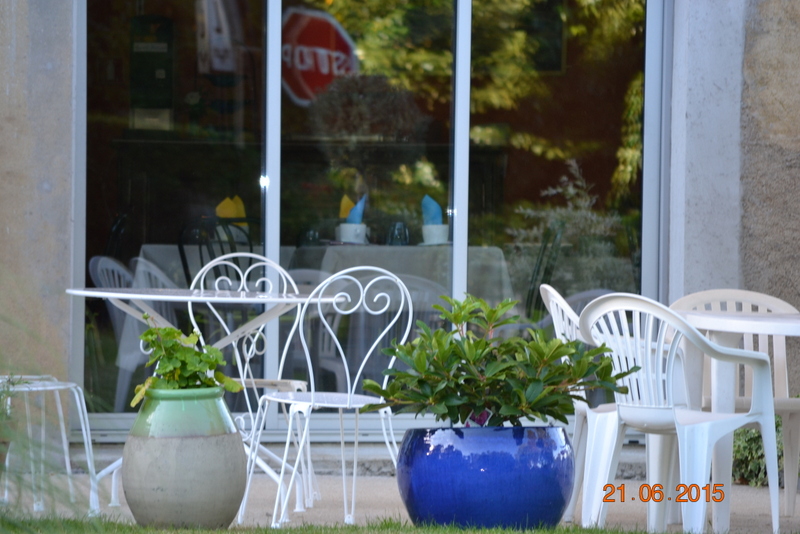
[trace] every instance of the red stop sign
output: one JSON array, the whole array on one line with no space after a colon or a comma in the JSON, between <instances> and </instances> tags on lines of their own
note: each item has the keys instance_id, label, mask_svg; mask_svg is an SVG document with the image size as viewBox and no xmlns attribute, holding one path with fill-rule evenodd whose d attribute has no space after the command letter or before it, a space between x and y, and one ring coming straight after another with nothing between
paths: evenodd
<instances>
[{"instance_id":1,"label":"red stop sign","mask_svg":"<svg viewBox=\"0 0 800 534\"><path fill-rule=\"evenodd\" d=\"M349 36L334 17L325 12L292 7L286 10L283 17L282 54L282 85L294 102L305 107L337 77L358 72L358 62L355 53L355 46Z\"/></svg>"}]
</instances>

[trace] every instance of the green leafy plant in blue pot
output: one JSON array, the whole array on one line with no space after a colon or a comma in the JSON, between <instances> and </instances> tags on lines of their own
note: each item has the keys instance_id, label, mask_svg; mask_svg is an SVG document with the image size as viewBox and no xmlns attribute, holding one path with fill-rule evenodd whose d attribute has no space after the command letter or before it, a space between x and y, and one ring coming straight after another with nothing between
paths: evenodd
<instances>
[{"instance_id":1,"label":"green leafy plant in blue pot","mask_svg":"<svg viewBox=\"0 0 800 534\"><path fill-rule=\"evenodd\" d=\"M434 305L449 328L432 329L419 320L417 339L384 350L399 363L384 371L388 378L385 388L371 379L364 382L364 389L383 398L383 403L367 406L363 412L390 407L397 413L432 414L438 422L451 423L451 427L411 429L404 434L397 462L398 489L414 524L438 523L470 527L531 528L558 524L573 490L574 474L573 452L564 426L553 426L553 420L567 423L567 416L574 413L574 402L586 402L581 392L593 388L624 392L618 381L631 372L615 374L606 347L588 348L578 342L548 338L543 331L528 330L525 335L501 336L505 326L518 322L518 316L508 316L517 302L507 300L493 307L481 299L468 295L463 301L442 297L448 306Z\"/></svg>"}]
</instances>

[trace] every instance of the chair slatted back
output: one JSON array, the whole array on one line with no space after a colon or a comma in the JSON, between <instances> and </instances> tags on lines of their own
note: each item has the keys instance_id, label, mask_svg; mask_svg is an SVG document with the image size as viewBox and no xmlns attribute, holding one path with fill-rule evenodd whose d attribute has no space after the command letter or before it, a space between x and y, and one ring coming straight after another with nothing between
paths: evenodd
<instances>
[{"instance_id":1,"label":"chair slatted back","mask_svg":"<svg viewBox=\"0 0 800 534\"><path fill-rule=\"evenodd\" d=\"M621 383L629 389L627 394L615 393L617 404L650 408L669 408L673 406L686 404L685 396L686 382L674 383L677 360L683 358L680 346L686 328L693 330L683 319L663 305L640 296L620 293L613 293L598 298L587 306L581 314L580 323L582 335L598 346L604 344L610 348L615 372L625 372L638 365L640 370L624 378Z\"/></svg>"},{"instance_id":2,"label":"chair slatted back","mask_svg":"<svg viewBox=\"0 0 800 534\"><path fill-rule=\"evenodd\" d=\"M690 311L703 310L735 314L788 313L798 313L797 308L778 298L758 292L739 289L716 289L693 293L676 300L670 307L674 310ZM771 336L764 334L744 334L742 348L766 353L773 357L773 377L774 397L779 398L789 398L786 343L785 336ZM752 397L752 373L749 367L745 366L741 373L737 373L736 395L740 397ZM706 379L703 384L704 398L710 395L710 383ZM709 363L706 358L705 367L707 372ZM704 371L704 376L708 377L709 373Z\"/></svg>"}]
</instances>

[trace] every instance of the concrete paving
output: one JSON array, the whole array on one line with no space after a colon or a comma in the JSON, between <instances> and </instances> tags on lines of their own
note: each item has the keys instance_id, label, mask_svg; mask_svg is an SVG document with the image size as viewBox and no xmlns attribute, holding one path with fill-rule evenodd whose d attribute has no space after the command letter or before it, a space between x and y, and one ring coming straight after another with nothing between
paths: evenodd
<instances>
[{"instance_id":1,"label":"concrete paving","mask_svg":"<svg viewBox=\"0 0 800 534\"><path fill-rule=\"evenodd\" d=\"M385 462L386 452L383 446L367 445L360 449L360 460L367 466L357 483L356 524L363 525L387 519L411 523L401 500L393 474L371 464ZM316 447L320 458L316 465L322 499L304 512L290 512L291 525L309 524L324 525L343 524L342 478L336 472L337 447ZM637 496L639 487L644 481L644 448L640 446L625 446L618 475L615 485L625 484L628 501L610 503L606 526L629 530L646 530L646 504L638 500L630 500L631 495ZM769 532L771 528L768 489L736 485L725 496L731 503L731 533ZM243 526L269 526L275 499L275 484L266 475L256 475L252 492ZM51 475L51 487L62 489L48 496L47 510L69 515L83 515L88 507L88 477L81 473L77 477L77 502L73 505L65 504L65 475ZM124 499L124 492L120 491L121 507L108 507L111 484L110 476L101 482L101 512L104 516L123 521L134 521ZM102 446L96 449L98 466L119 457L121 446ZM781 532L800 532L800 508L794 517L781 517ZM23 495L19 502L12 490L12 503L30 510L29 496ZM681 532L680 525L672 525L670 531ZM80 465L79 452L76 448L75 462ZM367 474L371 471L385 473L378 476ZM576 517L580 518L580 507L576 512Z\"/></svg>"}]
</instances>

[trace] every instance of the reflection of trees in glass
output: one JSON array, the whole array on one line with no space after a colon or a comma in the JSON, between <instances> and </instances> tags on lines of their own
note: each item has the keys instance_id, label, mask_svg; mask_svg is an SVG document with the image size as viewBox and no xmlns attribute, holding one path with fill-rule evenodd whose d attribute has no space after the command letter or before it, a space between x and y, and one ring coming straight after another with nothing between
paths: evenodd
<instances>
[{"instance_id":1,"label":"reflection of trees in glass","mask_svg":"<svg viewBox=\"0 0 800 534\"><path fill-rule=\"evenodd\" d=\"M570 175L561 176L558 186L545 189L541 196L558 200L552 204L545 203L537 205L526 203L518 205L515 211L523 219L505 229L513 239L513 245L506 247L506 256L513 285L521 292L528 285L530 274L530 267L536 259L545 229L563 224L558 261L559 268L555 270L551 283L567 294L597 288L611 288L622 291L636 291L637 275L630 256L638 251L631 250L632 244L627 233L626 221L614 212L599 212L595 206L599 198L591 193L592 185L586 182L576 160L567 160Z\"/></svg>"},{"instance_id":2,"label":"reflection of trees in glass","mask_svg":"<svg viewBox=\"0 0 800 534\"><path fill-rule=\"evenodd\" d=\"M354 201L369 193L364 222L369 224L379 243L385 226L396 220L405 221L414 232L419 219L419 203L425 194L438 195L437 200L446 201L445 189L434 166L425 159L426 144L422 143L431 117L420 111L411 92L388 82L387 76L360 74L338 78L308 106L309 120L315 139L330 163L326 179L336 189L339 197L345 193Z\"/></svg>"},{"instance_id":3,"label":"reflection of trees in glass","mask_svg":"<svg viewBox=\"0 0 800 534\"><path fill-rule=\"evenodd\" d=\"M622 47L643 46L645 0L482 0L473 4L471 109L474 114L518 109L523 101L531 101L542 110L559 105L554 96L552 79L540 71L552 71L554 52L553 31L542 19L557 14L565 24L565 46L580 57L568 57L568 63L582 62L600 73L618 59ZM357 44L362 72L385 75L392 83L409 90L430 109L451 100L453 2L422 0L316 0L315 4L333 14L351 34ZM516 124L513 129L499 134L489 131L493 126L473 127L472 142L481 144L500 136L511 146L550 160L565 160L595 153L603 148L598 139L571 136L567 138L540 133L533 127L526 128ZM628 82L617 168L613 180L612 203L625 204L626 191L636 182L641 166L641 82L641 72Z\"/></svg>"}]
</instances>

